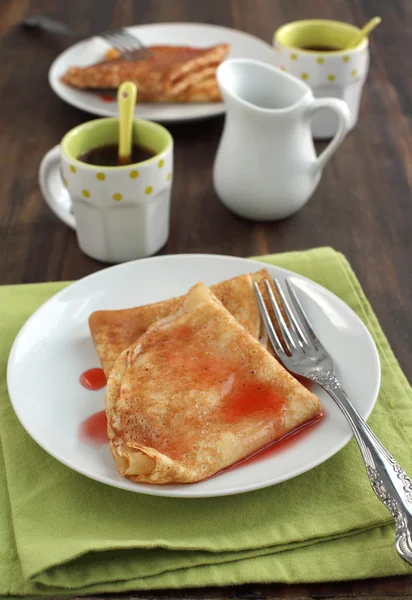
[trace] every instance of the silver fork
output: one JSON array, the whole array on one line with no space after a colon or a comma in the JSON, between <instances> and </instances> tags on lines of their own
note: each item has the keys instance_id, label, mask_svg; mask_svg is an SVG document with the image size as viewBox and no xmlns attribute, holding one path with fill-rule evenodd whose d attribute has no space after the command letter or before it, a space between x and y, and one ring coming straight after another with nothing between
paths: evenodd
<instances>
[{"instance_id":1,"label":"silver fork","mask_svg":"<svg viewBox=\"0 0 412 600\"><path fill-rule=\"evenodd\" d=\"M391 513L396 524L396 548L400 556L412 566L412 482L400 466L378 439L352 404L340 384L333 360L316 335L293 287L289 279L285 280L286 290L280 281L275 278L274 282L279 298L278 302L268 281L264 281L268 294L269 300L283 338L283 344L276 331L258 285L253 283L260 311L269 337L276 354L280 361L292 373L305 377L317 383L332 397L347 419L360 448L372 488L377 496Z\"/></svg>"},{"instance_id":2,"label":"silver fork","mask_svg":"<svg viewBox=\"0 0 412 600\"><path fill-rule=\"evenodd\" d=\"M89 35L96 35L103 38L123 56L126 60L133 61L146 58L151 55L151 51L135 36L131 34L125 29L121 29L107 32L101 32ZM88 37L88 36L72 32L65 23L54 19L45 15L34 15L36 16L27 17L23 20L23 24L27 27L36 28L49 33L76 38Z\"/></svg>"},{"instance_id":3,"label":"silver fork","mask_svg":"<svg viewBox=\"0 0 412 600\"><path fill-rule=\"evenodd\" d=\"M101 32L99 35L109 43L113 47L120 52L120 53L127 61L135 61L139 59L143 59L148 57L151 55L151 51L147 47L143 45L141 41L133 35L128 32L124 29L110 32Z\"/></svg>"}]
</instances>

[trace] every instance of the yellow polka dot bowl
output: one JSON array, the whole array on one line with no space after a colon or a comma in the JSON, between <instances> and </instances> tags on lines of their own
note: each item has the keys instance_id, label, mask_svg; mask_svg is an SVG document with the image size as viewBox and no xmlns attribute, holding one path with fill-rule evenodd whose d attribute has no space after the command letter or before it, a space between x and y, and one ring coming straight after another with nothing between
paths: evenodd
<instances>
[{"instance_id":1,"label":"yellow polka dot bowl","mask_svg":"<svg viewBox=\"0 0 412 600\"><path fill-rule=\"evenodd\" d=\"M169 221L173 166L173 138L166 128L154 122L139 120L133 121L133 143L151 149L154 155L147 160L133 164L113 167L91 165L79 160L82 154L94 148L109 144L117 144L119 124L117 118L106 118L91 121L78 126L65 135L60 146L61 168L66 187L71 197L79 246L84 253L95 259L110 263L118 263L149 256L155 253L166 243L169 233Z\"/></svg>"},{"instance_id":2,"label":"yellow polka dot bowl","mask_svg":"<svg viewBox=\"0 0 412 600\"><path fill-rule=\"evenodd\" d=\"M368 41L367 37L351 50L343 50L361 29L347 23L329 20L303 20L286 24L279 28L274 35L275 65L281 69L306 82L311 88L316 98L329 97L340 98L347 103L351 113L350 130L356 125L364 82L367 76L369 64ZM312 122L312 131L315 138L324 139L332 137L336 132L338 125L336 116L322 108L314 116Z\"/></svg>"}]
</instances>

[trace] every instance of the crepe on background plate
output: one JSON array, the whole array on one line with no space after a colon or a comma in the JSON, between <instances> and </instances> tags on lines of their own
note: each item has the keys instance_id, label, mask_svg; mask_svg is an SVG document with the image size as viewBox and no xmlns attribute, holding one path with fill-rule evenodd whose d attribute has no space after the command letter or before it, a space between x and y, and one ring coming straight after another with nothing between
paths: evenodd
<instances>
[{"instance_id":1,"label":"crepe on background plate","mask_svg":"<svg viewBox=\"0 0 412 600\"><path fill-rule=\"evenodd\" d=\"M183 305L184 295L152 304L128 309L116 310L102 310L92 313L89 319L89 325L92 337L103 369L107 377L120 353L134 342L153 324L159 320L176 313ZM211 290L223 304L226 308L253 337L267 339L261 319L253 288L253 280L258 283L266 298L266 291L262 283L264 279L272 280L266 268L254 273L242 275L210 286Z\"/></svg>"},{"instance_id":2,"label":"crepe on background plate","mask_svg":"<svg viewBox=\"0 0 412 600\"><path fill-rule=\"evenodd\" d=\"M111 450L120 474L136 482L159 484L196 482L211 476L252 454L321 414L320 401L287 372L267 351L230 313L204 284L200 283L189 290L178 312L154 324L131 346L120 355L109 377L105 401Z\"/></svg>"},{"instance_id":3,"label":"crepe on background plate","mask_svg":"<svg viewBox=\"0 0 412 600\"><path fill-rule=\"evenodd\" d=\"M84 67L71 66L61 78L63 82L73 87L83 89L116 89L125 81L133 81L137 87L137 102L218 102L222 100L215 77L216 69L229 52L230 48L229 44L220 44L210 48L195 48L188 46L152 46L148 48L149 56L144 55L136 61L129 61L120 56L116 50L111 49L106 55L106 60Z\"/></svg>"}]
</instances>

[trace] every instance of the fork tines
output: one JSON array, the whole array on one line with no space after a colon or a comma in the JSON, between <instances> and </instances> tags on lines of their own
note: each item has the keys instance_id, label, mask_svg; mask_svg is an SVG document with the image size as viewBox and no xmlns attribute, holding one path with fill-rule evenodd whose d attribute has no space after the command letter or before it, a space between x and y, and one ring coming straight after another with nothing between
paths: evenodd
<instances>
[{"instance_id":1,"label":"fork tines","mask_svg":"<svg viewBox=\"0 0 412 600\"><path fill-rule=\"evenodd\" d=\"M138 38L124 29L121 30L109 32L104 32L100 34L102 38L106 40L109 44L119 51L125 60L133 61L146 58L146 57L150 56L151 52Z\"/></svg>"},{"instance_id":2,"label":"fork tines","mask_svg":"<svg viewBox=\"0 0 412 600\"><path fill-rule=\"evenodd\" d=\"M288 278L282 283L276 277L271 284L268 280L264 280L269 303L276 319L274 325L262 294L256 282L254 284L255 291L261 314L271 342L276 352L282 360L287 357L285 350L289 355L298 350L305 352L307 347L318 348L317 339L299 299Z\"/></svg>"}]
</instances>

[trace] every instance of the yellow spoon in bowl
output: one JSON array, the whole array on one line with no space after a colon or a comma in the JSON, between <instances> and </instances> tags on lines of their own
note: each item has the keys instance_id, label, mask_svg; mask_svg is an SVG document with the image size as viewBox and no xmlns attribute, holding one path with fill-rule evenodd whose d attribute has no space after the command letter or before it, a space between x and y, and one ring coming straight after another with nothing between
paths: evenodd
<instances>
[{"instance_id":1,"label":"yellow spoon in bowl","mask_svg":"<svg viewBox=\"0 0 412 600\"><path fill-rule=\"evenodd\" d=\"M382 19L379 17L374 17L366 23L362 29L355 36L348 44L345 49L350 49L354 48L366 37L380 24Z\"/></svg>"},{"instance_id":2,"label":"yellow spoon in bowl","mask_svg":"<svg viewBox=\"0 0 412 600\"><path fill-rule=\"evenodd\" d=\"M137 88L134 82L127 81L122 83L118 90L117 98L119 115L119 141L118 164L123 165L131 163L132 145L132 139L134 112L136 102Z\"/></svg>"}]
</instances>

